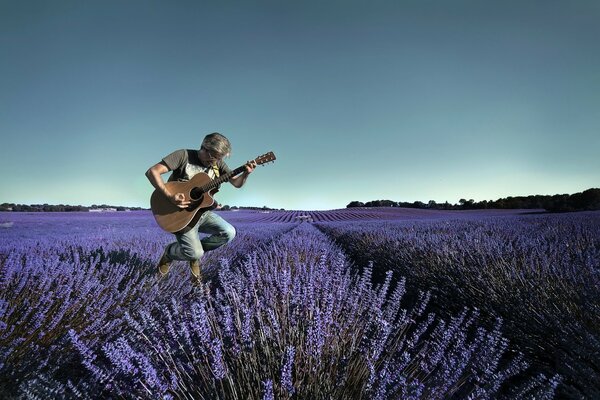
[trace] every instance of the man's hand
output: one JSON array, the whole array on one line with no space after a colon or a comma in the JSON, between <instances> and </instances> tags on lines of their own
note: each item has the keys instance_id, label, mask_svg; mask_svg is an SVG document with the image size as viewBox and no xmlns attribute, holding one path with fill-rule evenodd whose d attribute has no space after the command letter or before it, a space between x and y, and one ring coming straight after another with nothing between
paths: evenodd
<instances>
[{"instance_id":1,"label":"man's hand","mask_svg":"<svg viewBox=\"0 0 600 400\"><path fill-rule=\"evenodd\" d=\"M238 188L242 187L245 183L247 178L253 171L256 167L257 165L255 161L251 160L252 161L247 161L245 165L244 164L245 170L245 171L240 174L229 180L230 183L237 188Z\"/></svg>"},{"instance_id":2,"label":"man's hand","mask_svg":"<svg viewBox=\"0 0 600 400\"><path fill-rule=\"evenodd\" d=\"M246 164L245 165L245 173L248 175L253 172L257 165L255 161L253 160L249 161L248 160Z\"/></svg>"},{"instance_id":3,"label":"man's hand","mask_svg":"<svg viewBox=\"0 0 600 400\"><path fill-rule=\"evenodd\" d=\"M176 205L180 208L186 208L190 205L190 201L186 200L184 193L179 193L172 195L168 196L170 201L175 205Z\"/></svg>"}]
</instances>

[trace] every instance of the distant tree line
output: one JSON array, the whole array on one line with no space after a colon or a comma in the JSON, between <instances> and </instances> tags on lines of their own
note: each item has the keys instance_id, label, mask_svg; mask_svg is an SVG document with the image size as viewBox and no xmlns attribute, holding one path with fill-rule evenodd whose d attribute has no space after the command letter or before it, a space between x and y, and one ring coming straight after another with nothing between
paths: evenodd
<instances>
[{"instance_id":1,"label":"distant tree line","mask_svg":"<svg viewBox=\"0 0 600 400\"><path fill-rule=\"evenodd\" d=\"M376 200L363 203L359 201L352 201L345 207L397 207L427 209L450 210L495 209L543 209L554 212L596 210L600 210L600 189L596 188L592 188L576 194L537 195L509 197L489 201L485 200L478 202L472 200L460 199L458 204L451 204L447 202L442 203L438 203L433 200L426 203L420 201L410 202L397 202L390 200Z\"/></svg>"},{"instance_id":2,"label":"distant tree line","mask_svg":"<svg viewBox=\"0 0 600 400\"><path fill-rule=\"evenodd\" d=\"M61 212L84 211L103 209L115 209L116 211L137 210L143 210L143 208L137 207L129 207L105 205L106 204L89 206L75 205L65 205L61 204L57 205L41 204L35 204L31 205L8 203L2 203L0 206L0 211L29 212Z\"/></svg>"},{"instance_id":3,"label":"distant tree line","mask_svg":"<svg viewBox=\"0 0 600 400\"><path fill-rule=\"evenodd\" d=\"M592 188L576 194L537 195L509 197L489 201L485 200L477 202L472 199L460 199L456 205L448 202L441 203L431 200L426 203L420 201L410 202L398 202L390 200L375 200L364 203L359 201L352 201L345 207L396 207L426 209L449 210L496 209L543 209L554 212L596 210L600 210L600 189ZM0 211L31 212L57 212L86 211L102 209L113 209L117 211L136 210L144 210L144 208L138 207L110 206L105 204L88 206L76 205L62 205L36 204L30 205L7 203L1 203ZM219 210L226 211L239 209L264 211L283 210L265 206L261 207L243 207L224 205L219 205Z\"/></svg>"}]
</instances>

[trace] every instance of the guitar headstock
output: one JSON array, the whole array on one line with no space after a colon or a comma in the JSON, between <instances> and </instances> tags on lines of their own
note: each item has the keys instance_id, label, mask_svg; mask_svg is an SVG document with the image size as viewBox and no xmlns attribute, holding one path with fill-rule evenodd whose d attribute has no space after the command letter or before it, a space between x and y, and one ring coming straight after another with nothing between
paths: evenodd
<instances>
[{"instance_id":1,"label":"guitar headstock","mask_svg":"<svg viewBox=\"0 0 600 400\"><path fill-rule=\"evenodd\" d=\"M268 152L258 157L254 160L258 166L266 163L274 161L276 158L274 153L272 152Z\"/></svg>"}]
</instances>

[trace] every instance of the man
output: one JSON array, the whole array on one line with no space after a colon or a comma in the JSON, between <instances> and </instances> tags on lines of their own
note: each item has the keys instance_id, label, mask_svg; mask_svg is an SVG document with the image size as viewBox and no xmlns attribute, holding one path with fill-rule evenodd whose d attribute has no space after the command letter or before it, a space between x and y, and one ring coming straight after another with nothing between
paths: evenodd
<instances>
[{"instance_id":1,"label":"man","mask_svg":"<svg viewBox=\"0 0 600 400\"><path fill-rule=\"evenodd\" d=\"M181 149L170 154L145 172L151 184L174 204L181 208L185 208L190 204L183 193L170 193L163 182L161 175L168 172L173 171L168 181L187 181L200 172L206 172L212 179L232 171L222 159L230 155L231 147L229 140L224 136L217 132L209 134L205 137L199 150ZM166 246L157 266L160 276L167 276L172 261L177 260L189 261L192 283L196 285L202 281L200 260L205 252L215 249L233 240L236 232L234 227L215 213L211 211L205 211L194 226L189 226L181 231L175 233L176 241ZM255 161L249 161L245 166L245 171L229 180L232 185L238 188L242 187L256 166ZM201 240L198 233L206 233L210 235Z\"/></svg>"}]
</instances>

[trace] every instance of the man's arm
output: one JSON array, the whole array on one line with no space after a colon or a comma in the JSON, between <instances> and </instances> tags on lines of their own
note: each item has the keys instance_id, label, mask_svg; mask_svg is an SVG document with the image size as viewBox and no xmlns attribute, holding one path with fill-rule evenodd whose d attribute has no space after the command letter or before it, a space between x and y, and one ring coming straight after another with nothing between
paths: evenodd
<instances>
[{"instance_id":1,"label":"man's arm","mask_svg":"<svg viewBox=\"0 0 600 400\"><path fill-rule=\"evenodd\" d=\"M161 192L174 204L181 208L185 208L191 203L185 200L185 195L182 193L170 193L165 185L161 175L170 171L170 169L165 165L161 163L157 163L152 167L147 170L145 174L148 179L154 188Z\"/></svg>"},{"instance_id":2,"label":"man's arm","mask_svg":"<svg viewBox=\"0 0 600 400\"><path fill-rule=\"evenodd\" d=\"M240 188L245 184L250 172L251 174L256 166L256 162L254 161L248 161L245 166L246 170L242 173L234 177L229 180L230 183L237 188Z\"/></svg>"}]
</instances>

